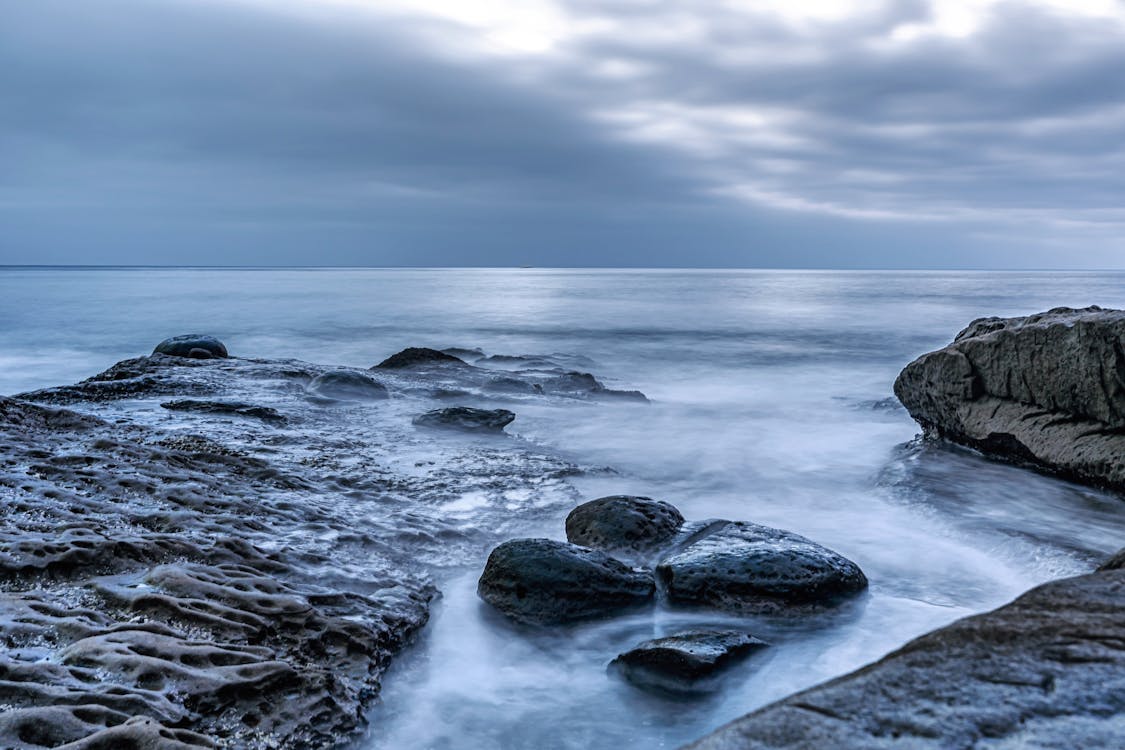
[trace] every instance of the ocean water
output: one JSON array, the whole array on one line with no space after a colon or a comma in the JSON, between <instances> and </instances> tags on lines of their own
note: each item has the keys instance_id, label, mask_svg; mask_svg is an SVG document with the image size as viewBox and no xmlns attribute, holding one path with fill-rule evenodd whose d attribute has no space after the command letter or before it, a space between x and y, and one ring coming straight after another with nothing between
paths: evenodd
<instances>
[{"instance_id":1,"label":"ocean water","mask_svg":"<svg viewBox=\"0 0 1125 750\"><path fill-rule=\"evenodd\" d=\"M418 563L443 592L426 632L386 675L383 695L357 748L513 748L673 748L770 701L870 662L930 629L1001 604L1040 582L1092 569L1101 557L1125 545L1125 508L1119 498L981 458L969 451L919 443L916 425L894 400L890 386L902 366L921 353L945 344L974 317L1033 313L1060 305L1125 307L1125 275L1098 273L966 273L571 270L414 270L0 269L0 394L78 381L179 332L213 332L236 354L365 367L406 346L477 347L489 354L551 355L597 375L612 387L643 390L650 405L521 403L510 431L524 444L579 466L563 493L498 501L475 490L458 493L456 476L441 512L452 527L491 526L500 512L505 533L564 538L562 520L575 502L608 494L642 494L673 502L687 517L743 519L792 530L832 547L862 565L872 584L869 593L835 617L791 622L655 609L601 622L537 632L500 622L475 596L476 577L497 535ZM730 672L717 693L690 700L652 697L606 675L608 660L640 640L701 624L743 628L771 642L771 648ZM413 459L425 461L426 444L412 443Z\"/></svg>"}]
</instances>

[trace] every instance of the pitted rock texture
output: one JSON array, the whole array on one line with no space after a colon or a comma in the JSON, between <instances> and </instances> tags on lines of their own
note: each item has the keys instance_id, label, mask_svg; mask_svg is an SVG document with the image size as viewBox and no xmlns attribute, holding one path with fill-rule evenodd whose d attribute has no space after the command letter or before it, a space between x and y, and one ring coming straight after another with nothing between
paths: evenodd
<instances>
[{"instance_id":1,"label":"pitted rock texture","mask_svg":"<svg viewBox=\"0 0 1125 750\"><path fill-rule=\"evenodd\" d=\"M668 692L697 692L713 689L716 678L727 668L757 650L768 646L764 641L739 631L690 631L646 641L613 659L609 668L611 672L616 672L638 687Z\"/></svg>"},{"instance_id":2,"label":"pitted rock texture","mask_svg":"<svg viewBox=\"0 0 1125 750\"><path fill-rule=\"evenodd\" d=\"M412 421L414 425L427 428L448 429L472 432L500 432L515 419L516 415L512 412L504 409L489 410L459 406L430 411L416 417Z\"/></svg>"},{"instance_id":3,"label":"pitted rock texture","mask_svg":"<svg viewBox=\"0 0 1125 750\"><path fill-rule=\"evenodd\" d=\"M689 746L690 750L819 750L827 747L925 750L1119 748L1125 733L1125 570L1112 569L1044 584L993 612L970 617L921 637L874 664L755 711Z\"/></svg>"},{"instance_id":4,"label":"pitted rock texture","mask_svg":"<svg viewBox=\"0 0 1125 750\"><path fill-rule=\"evenodd\" d=\"M172 337L163 341L155 347L153 354L159 354L196 359L223 358L228 357L228 352L224 344L213 336L197 334L189 334Z\"/></svg>"},{"instance_id":5,"label":"pitted rock texture","mask_svg":"<svg viewBox=\"0 0 1125 750\"><path fill-rule=\"evenodd\" d=\"M233 416L260 419L269 423L280 425L286 422L285 418L274 408L233 401L217 401L185 399L161 403L162 408L173 410L225 416Z\"/></svg>"},{"instance_id":6,"label":"pitted rock texture","mask_svg":"<svg viewBox=\"0 0 1125 750\"><path fill-rule=\"evenodd\" d=\"M572 543L599 550L633 560L645 560L662 550L674 539L684 524L684 518L672 504L645 497L617 495L596 499L580 505L570 512L565 521L567 539Z\"/></svg>"},{"instance_id":7,"label":"pitted rock texture","mask_svg":"<svg viewBox=\"0 0 1125 750\"><path fill-rule=\"evenodd\" d=\"M409 417L436 405L432 393L456 387L484 400L483 384L497 372L468 366L379 371L377 377L396 393L396 399L332 403L307 391L314 379L341 368L290 360L152 355L122 362L83 382L0 401L0 747L135 748L320 748L353 741L389 660L426 621L433 590L428 575L458 569L469 556L576 502L569 478L583 469L525 442L436 440L411 425ZM215 418L212 406L248 405L286 416L283 425L258 418ZM449 505L468 494L488 501L470 517L450 512ZM541 383L548 374L504 371L503 376ZM571 403L567 395L536 393L532 398ZM161 409L170 397L189 406Z\"/></svg>"},{"instance_id":8,"label":"pitted rock texture","mask_svg":"<svg viewBox=\"0 0 1125 750\"><path fill-rule=\"evenodd\" d=\"M794 533L746 522L728 522L707 525L703 535L661 561L656 567L656 576L671 603L696 604L744 614L796 614L837 604L867 588L867 579L857 564L833 551Z\"/></svg>"},{"instance_id":9,"label":"pitted rock texture","mask_svg":"<svg viewBox=\"0 0 1125 750\"><path fill-rule=\"evenodd\" d=\"M973 321L949 346L918 358L902 371L895 383L895 394L928 435L959 443L998 457L1019 461L1084 482L1120 489L1125 488L1125 312L1094 307L1081 309L1061 308L1022 318L986 318Z\"/></svg>"},{"instance_id":10,"label":"pitted rock texture","mask_svg":"<svg viewBox=\"0 0 1125 750\"><path fill-rule=\"evenodd\" d=\"M609 615L649 602L655 590L651 573L633 569L601 552L549 539L516 539L504 543L492 550L478 584L478 594L487 602L511 619L522 623L539 625L556 624Z\"/></svg>"},{"instance_id":11,"label":"pitted rock texture","mask_svg":"<svg viewBox=\"0 0 1125 750\"><path fill-rule=\"evenodd\" d=\"M352 370L334 370L316 376L308 385L309 392L318 396L334 399L358 401L367 400L379 400L389 398L389 391L385 386L364 373Z\"/></svg>"}]
</instances>

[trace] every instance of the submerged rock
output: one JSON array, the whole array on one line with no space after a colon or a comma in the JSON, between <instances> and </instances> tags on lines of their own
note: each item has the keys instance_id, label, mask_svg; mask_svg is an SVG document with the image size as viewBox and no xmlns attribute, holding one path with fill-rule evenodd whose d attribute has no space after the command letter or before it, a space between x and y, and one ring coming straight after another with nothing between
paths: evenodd
<instances>
[{"instance_id":1,"label":"submerged rock","mask_svg":"<svg viewBox=\"0 0 1125 750\"><path fill-rule=\"evenodd\" d=\"M614 659L609 668L639 687L676 692L693 692L707 689L713 685L715 677L728 667L767 645L764 641L739 631L688 631L671 636L645 641Z\"/></svg>"},{"instance_id":2,"label":"submerged rock","mask_svg":"<svg viewBox=\"0 0 1125 750\"><path fill-rule=\"evenodd\" d=\"M429 411L412 419L414 425L428 428L451 429L474 432L501 432L503 428L514 420L516 415L512 412L504 409L488 410L460 406Z\"/></svg>"},{"instance_id":3,"label":"submerged rock","mask_svg":"<svg viewBox=\"0 0 1125 750\"><path fill-rule=\"evenodd\" d=\"M462 359L442 351L426 348L409 347L393 355L374 366L375 368L388 369L400 369L413 367L421 365L440 364L454 364L467 365Z\"/></svg>"},{"instance_id":4,"label":"submerged rock","mask_svg":"<svg viewBox=\"0 0 1125 750\"><path fill-rule=\"evenodd\" d=\"M197 359L222 358L228 357L228 353L224 344L212 335L187 334L173 337L166 339L156 346L153 353L181 357Z\"/></svg>"},{"instance_id":5,"label":"submerged rock","mask_svg":"<svg viewBox=\"0 0 1125 750\"><path fill-rule=\"evenodd\" d=\"M580 505L571 511L565 522L567 538L570 542L615 554L624 554L642 558L656 553L674 539L684 524L684 518L676 508L668 503L645 497L619 495L600 498Z\"/></svg>"},{"instance_id":6,"label":"submerged rock","mask_svg":"<svg viewBox=\"0 0 1125 750\"><path fill-rule=\"evenodd\" d=\"M1121 748L1125 726L1125 570L1113 569L1044 584L995 611L963 619L917 639L872 665L767 706L729 724L690 746L690 750L751 750L848 748L944 750L948 748Z\"/></svg>"},{"instance_id":7,"label":"submerged rock","mask_svg":"<svg viewBox=\"0 0 1125 750\"><path fill-rule=\"evenodd\" d=\"M1125 490L1125 311L1089 307L1083 309L1057 308L1045 313L1019 318L985 318L974 321L945 348L923 355L905 368L895 381L895 394L928 435L953 441L1001 458L1017 460L1085 482Z\"/></svg>"},{"instance_id":8,"label":"submerged rock","mask_svg":"<svg viewBox=\"0 0 1125 750\"><path fill-rule=\"evenodd\" d=\"M276 409L240 402L212 401L184 399L161 403L161 407L170 410L255 418L273 424L282 425L287 421Z\"/></svg>"},{"instance_id":9,"label":"submerged rock","mask_svg":"<svg viewBox=\"0 0 1125 750\"><path fill-rule=\"evenodd\" d=\"M746 522L729 522L708 527L711 531L660 562L655 572L670 601L685 604L700 604L740 613L766 614L798 612L831 605L866 588L868 580L856 564L833 551L794 533Z\"/></svg>"},{"instance_id":10,"label":"submerged rock","mask_svg":"<svg viewBox=\"0 0 1125 750\"><path fill-rule=\"evenodd\" d=\"M651 573L635 570L602 552L548 539L519 539L502 543L491 552L478 585L479 596L512 620L528 624L555 624L604 616L646 603L655 591Z\"/></svg>"},{"instance_id":11,"label":"submerged rock","mask_svg":"<svg viewBox=\"0 0 1125 750\"><path fill-rule=\"evenodd\" d=\"M385 386L364 373L353 370L335 370L318 375L307 386L309 393L326 398L357 401L364 400L379 400L389 398L389 391Z\"/></svg>"}]
</instances>

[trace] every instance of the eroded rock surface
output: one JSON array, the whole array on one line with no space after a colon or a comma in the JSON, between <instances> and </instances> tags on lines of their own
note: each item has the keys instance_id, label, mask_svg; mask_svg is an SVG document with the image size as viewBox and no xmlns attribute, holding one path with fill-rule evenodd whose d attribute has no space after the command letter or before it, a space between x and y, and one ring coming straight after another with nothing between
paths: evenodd
<instances>
[{"instance_id":1,"label":"eroded rock surface","mask_svg":"<svg viewBox=\"0 0 1125 750\"><path fill-rule=\"evenodd\" d=\"M633 569L601 552L550 539L517 539L500 544L490 555L478 584L478 594L487 602L514 621L537 625L556 624L608 615L646 603L653 596L654 586L651 573Z\"/></svg>"},{"instance_id":2,"label":"eroded rock surface","mask_svg":"<svg viewBox=\"0 0 1125 750\"><path fill-rule=\"evenodd\" d=\"M992 612L967 618L915 640L874 664L756 711L689 746L691 750L819 750L826 747L953 750L976 748L1026 749L1119 747L1125 734L1125 570L1115 568L1045 584Z\"/></svg>"},{"instance_id":3,"label":"eroded rock surface","mask_svg":"<svg viewBox=\"0 0 1125 750\"><path fill-rule=\"evenodd\" d=\"M671 692L695 692L713 687L715 678L728 667L767 645L764 641L739 631L690 631L646 641L615 658L610 665L611 672L617 672L630 682L642 688Z\"/></svg>"},{"instance_id":4,"label":"eroded rock surface","mask_svg":"<svg viewBox=\"0 0 1125 750\"><path fill-rule=\"evenodd\" d=\"M865 589L868 581L858 565L833 551L795 533L746 522L729 522L707 525L702 536L661 561L656 568L656 574L669 600L675 603L706 605L733 612L751 614L791 614L832 605Z\"/></svg>"},{"instance_id":5,"label":"eroded rock surface","mask_svg":"<svg viewBox=\"0 0 1125 750\"><path fill-rule=\"evenodd\" d=\"M1082 309L1058 308L1045 313L1019 318L985 318L974 321L947 347L921 356L902 371L895 383L895 394L928 435L947 439L999 457L1024 462L1086 482L1120 489L1125 488L1125 312L1092 307Z\"/></svg>"},{"instance_id":6,"label":"eroded rock surface","mask_svg":"<svg viewBox=\"0 0 1125 750\"><path fill-rule=\"evenodd\" d=\"M379 371L379 376L400 398L331 409L309 395L308 384L338 368L294 360L153 355L122 362L80 383L0 400L0 706L0 747L141 748L227 747L272 748L328 747L353 737L377 691L387 664L426 620L433 589L428 575L457 565L538 517L573 504L576 494L567 479L581 468L520 441L436 441L411 425L411 416L435 404L429 393L453 385L484 399L481 384L497 373L470 367ZM470 519L450 513L447 506L467 494L488 500ZM274 413L288 418L283 425L263 418ZM216 413L256 419L209 418Z\"/></svg>"},{"instance_id":7,"label":"eroded rock surface","mask_svg":"<svg viewBox=\"0 0 1125 750\"><path fill-rule=\"evenodd\" d=\"M572 543L632 559L646 559L666 548L684 525L684 518L672 504L643 497L618 495L596 499L580 505L570 512L565 521L567 539Z\"/></svg>"}]
</instances>

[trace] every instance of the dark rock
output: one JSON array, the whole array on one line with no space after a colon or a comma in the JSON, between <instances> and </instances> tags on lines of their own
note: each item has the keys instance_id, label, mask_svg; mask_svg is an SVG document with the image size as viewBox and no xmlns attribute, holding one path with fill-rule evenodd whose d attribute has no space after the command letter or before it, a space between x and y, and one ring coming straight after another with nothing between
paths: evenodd
<instances>
[{"instance_id":1,"label":"dark rock","mask_svg":"<svg viewBox=\"0 0 1125 750\"><path fill-rule=\"evenodd\" d=\"M189 334L167 338L156 346L153 353L179 357L200 359L213 358L227 358L228 354L226 347L217 338L207 335Z\"/></svg>"},{"instance_id":2,"label":"dark rock","mask_svg":"<svg viewBox=\"0 0 1125 750\"><path fill-rule=\"evenodd\" d=\"M597 398L629 400L647 402L647 397L639 391L627 391L615 390L607 388L591 374L574 371L547 379L542 384L542 388L549 393L556 393L587 398Z\"/></svg>"},{"instance_id":3,"label":"dark rock","mask_svg":"<svg viewBox=\"0 0 1125 750\"><path fill-rule=\"evenodd\" d=\"M855 563L824 547L794 533L745 522L731 522L712 526L709 533L661 561L655 571L671 602L706 605L736 612L762 614L799 612L832 604L867 587L867 579Z\"/></svg>"},{"instance_id":4,"label":"dark rock","mask_svg":"<svg viewBox=\"0 0 1125 750\"><path fill-rule=\"evenodd\" d=\"M505 426L513 421L516 415L512 412L505 409L487 410L461 406L456 406L427 412L414 418L412 423L418 426L431 428L452 429L477 432L501 432Z\"/></svg>"},{"instance_id":5,"label":"dark rock","mask_svg":"<svg viewBox=\"0 0 1125 750\"><path fill-rule=\"evenodd\" d=\"M716 676L736 662L768 644L763 641L739 631L690 631L671 636L645 641L629 651L620 655L610 663L610 668L638 687L675 692L693 692L712 687Z\"/></svg>"},{"instance_id":6,"label":"dark rock","mask_svg":"<svg viewBox=\"0 0 1125 750\"><path fill-rule=\"evenodd\" d=\"M421 365L442 364L466 364L462 359L447 353L433 349L412 347L402 350L381 362L374 368L391 369L398 369L409 368Z\"/></svg>"},{"instance_id":7,"label":"dark rock","mask_svg":"<svg viewBox=\"0 0 1125 750\"><path fill-rule=\"evenodd\" d=\"M549 539L519 539L503 543L492 551L478 584L479 596L511 619L528 624L554 624L609 615L648 602L655 591L651 574L633 569L601 552Z\"/></svg>"},{"instance_id":8,"label":"dark rock","mask_svg":"<svg viewBox=\"0 0 1125 750\"><path fill-rule=\"evenodd\" d=\"M753 712L688 747L692 750L819 750L823 748L848 748L945 750L949 748L1121 748L1125 726L1125 570L1116 569L1048 583L991 612L961 620L915 640L876 663Z\"/></svg>"},{"instance_id":9,"label":"dark rock","mask_svg":"<svg viewBox=\"0 0 1125 750\"><path fill-rule=\"evenodd\" d=\"M1092 307L1083 309L1058 308L1045 313L1019 318L987 318L974 321L943 349L923 355L904 369L895 382L895 394L929 436L951 440L997 457L1019 461L1081 481L1121 489L1125 488L1125 312Z\"/></svg>"},{"instance_id":10,"label":"dark rock","mask_svg":"<svg viewBox=\"0 0 1125 750\"><path fill-rule=\"evenodd\" d=\"M161 403L161 407L170 410L256 418L269 423L277 425L283 424L287 421L276 409L239 402L210 401L185 399Z\"/></svg>"},{"instance_id":11,"label":"dark rock","mask_svg":"<svg viewBox=\"0 0 1125 750\"><path fill-rule=\"evenodd\" d=\"M572 543L616 554L644 557L658 552L674 538L684 524L684 518L676 508L668 503L645 497L623 496L609 496L587 502L573 509L567 517L565 522L567 538Z\"/></svg>"},{"instance_id":12,"label":"dark rock","mask_svg":"<svg viewBox=\"0 0 1125 750\"><path fill-rule=\"evenodd\" d=\"M307 388L310 393L326 398L357 401L362 400L379 400L389 398L389 392L385 386L364 373L353 370L335 370L318 375L309 384Z\"/></svg>"}]
</instances>

